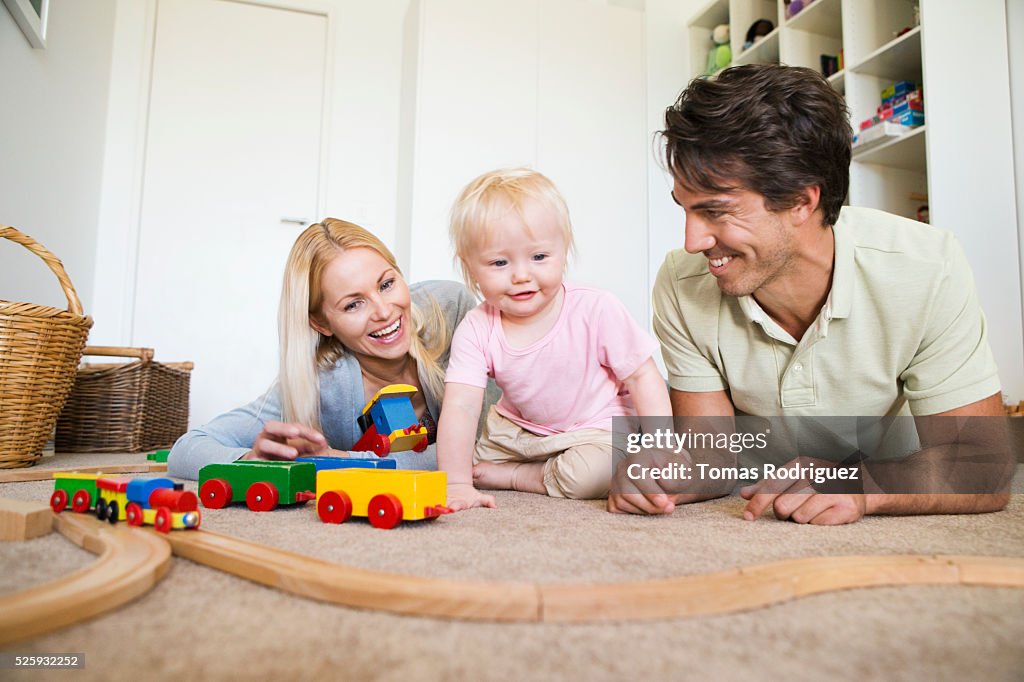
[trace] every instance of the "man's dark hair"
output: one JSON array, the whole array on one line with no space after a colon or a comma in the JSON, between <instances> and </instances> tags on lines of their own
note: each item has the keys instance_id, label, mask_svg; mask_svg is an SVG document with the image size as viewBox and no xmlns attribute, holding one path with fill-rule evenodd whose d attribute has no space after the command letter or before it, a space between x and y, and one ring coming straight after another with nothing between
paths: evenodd
<instances>
[{"instance_id":1,"label":"man's dark hair","mask_svg":"<svg viewBox=\"0 0 1024 682\"><path fill-rule=\"evenodd\" d=\"M844 100L821 75L807 68L775 65L745 65L725 69L715 79L695 78L666 112L664 136L667 164L674 177L689 188L706 193L726 192L740 187L764 195L767 210L776 211L795 206L806 187L820 186L820 204L825 225L835 224L849 188L852 133Z\"/></svg>"}]
</instances>

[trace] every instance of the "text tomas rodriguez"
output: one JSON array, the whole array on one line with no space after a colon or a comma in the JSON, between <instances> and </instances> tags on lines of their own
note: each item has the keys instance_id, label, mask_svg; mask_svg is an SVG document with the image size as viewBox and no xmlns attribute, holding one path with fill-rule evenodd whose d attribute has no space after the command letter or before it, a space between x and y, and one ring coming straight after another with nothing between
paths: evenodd
<instances>
[{"instance_id":1,"label":"text tomas rodriguez","mask_svg":"<svg viewBox=\"0 0 1024 682\"><path fill-rule=\"evenodd\" d=\"M716 480L749 481L754 482L766 479L775 480L805 480L818 484L834 480L860 481L860 466L839 467L827 466L817 466L813 463L798 466L791 464L780 466L768 463L764 464L759 467L727 467L704 463L699 463L691 465L674 462L658 467L652 467L634 463L627 467L627 476L632 480Z\"/></svg>"}]
</instances>

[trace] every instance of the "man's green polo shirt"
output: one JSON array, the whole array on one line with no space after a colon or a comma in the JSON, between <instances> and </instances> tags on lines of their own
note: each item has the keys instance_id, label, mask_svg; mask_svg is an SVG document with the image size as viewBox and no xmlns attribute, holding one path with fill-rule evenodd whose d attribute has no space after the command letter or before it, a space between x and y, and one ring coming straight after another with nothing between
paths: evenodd
<instances>
[{"instance_id":1,"label":"man's green polo shirt","mask_svg":"<svg viewBox=\"0 0 1024 682\"><path fill-rule=\"evenodd\" d=\"M939 413L986 398L1000 390L996 366L988 344L985 319L977 300L972 273L960 246L952 233L873 209L844 207L834 229L835 249L832 290L817 319L798 343L762 310L752 296L735 297L722 294L703 254L689 254L681 249L669 253L658 275L653 294L655 332L660 340L671 387L684 392L728 391L738 412L764 416L872 416Z\"/></svg>"}]
</instances>

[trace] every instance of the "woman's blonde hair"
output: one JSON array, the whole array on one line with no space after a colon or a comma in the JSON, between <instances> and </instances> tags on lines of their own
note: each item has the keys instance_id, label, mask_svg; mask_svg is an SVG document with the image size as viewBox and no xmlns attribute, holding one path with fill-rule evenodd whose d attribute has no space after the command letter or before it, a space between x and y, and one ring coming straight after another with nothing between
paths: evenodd
<instances>
[{"instance_id":1,"label":"woman's blonde hair","mask_svg":"<svg viewBox=\"0 0 1024 682\"><path fill-rule=\"evenodd\" d=\"M480 294L478 283L472 277L468 262L470 255L488 236L492 222L511 207L526 224L524 203L530 199L554 213L562 230L568 253L573 253L575 249L569 212L564 199L552 181L540 172L527 168L519 167L494 170L483 174L471 181L462 191L452 207L450 226L450 237L455 249L455 256L466 283L475 293Z\"/></svg>"},{"instance_id":2,"label":"woman's blonde hair","mask_svg":"<svg viewBox=\"0 0 1024 682\"><path fill-rule=\"evenodd\" d=\"M332 366L348 351L335 336L324 336L310 326L311 315L320 315L323 299L321 282L324 270L342 250L356 248L370 248L381 256L401 275L400 269L392 253L375 235L353 223L327 217L319 223L312 224L298 237L291 250L286 265L278 314L280 345L279 384L283 419L288 422L297 422L321 430L319 372ZM417 362L425 383L423 388L440 402L444 389L444 371L437 360L446 349L447 327L440 306L431 297L428 311L412 302L410 316L415 333L411 337L410 354Z\"/></svg>"}]
</instances>

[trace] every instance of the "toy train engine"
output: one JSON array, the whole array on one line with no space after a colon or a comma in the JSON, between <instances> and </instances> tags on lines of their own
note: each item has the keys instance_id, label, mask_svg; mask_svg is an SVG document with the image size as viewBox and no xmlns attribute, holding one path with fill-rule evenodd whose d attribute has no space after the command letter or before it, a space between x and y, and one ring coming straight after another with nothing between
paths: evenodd
<instances>
[{"instance_id":1,"label":"toy train engine","mask_svg":"<svg viewBox=\"0 0 1024 682\"><path fill-rule=\"evenodd\" d=\"M137 478L127 482L126 491L128 502L125 509L125 518L130 525L152 524L158 532L168 532L172 529L192 529L200 527L201 514L198 508L198 499L194 492L183 490L183 485L166 478Z\"/></svg>"},{"instance_id":2,"label":"toy train engine","mask_svg":"<svg viewBox=\"0 0 1024 682\"><path fill-rule=\"evenodd\" d=\"M358 421L364 432L362 436L353 447L353 451L371 451L379 457L385 457L391 452L410 450L421 453L428 445L427 429L420 425L410 398L418 391L413 385L393 384L383 388L366 404Z\"/></svg>"},{"instance_id":3,"label":"toy train engine","mask_svg":"<svg viewBox=\"0 0 1024 682\"><path fill-rule=\"evenodd\" d=\"M168 478L158 477L104 477L98 474L58 473L54 475L55 487L50 503L55 512L60 513L66 508L69 500L73 511L81 513L94 509L98 519L108 521L113 524L125 519L130 525L139 526L144 524L153 525L159 532L168 532L172 529L191 529L199 527L201 520L196 494L183 490L183 485Z\"/></svg>"}]
</instances>

